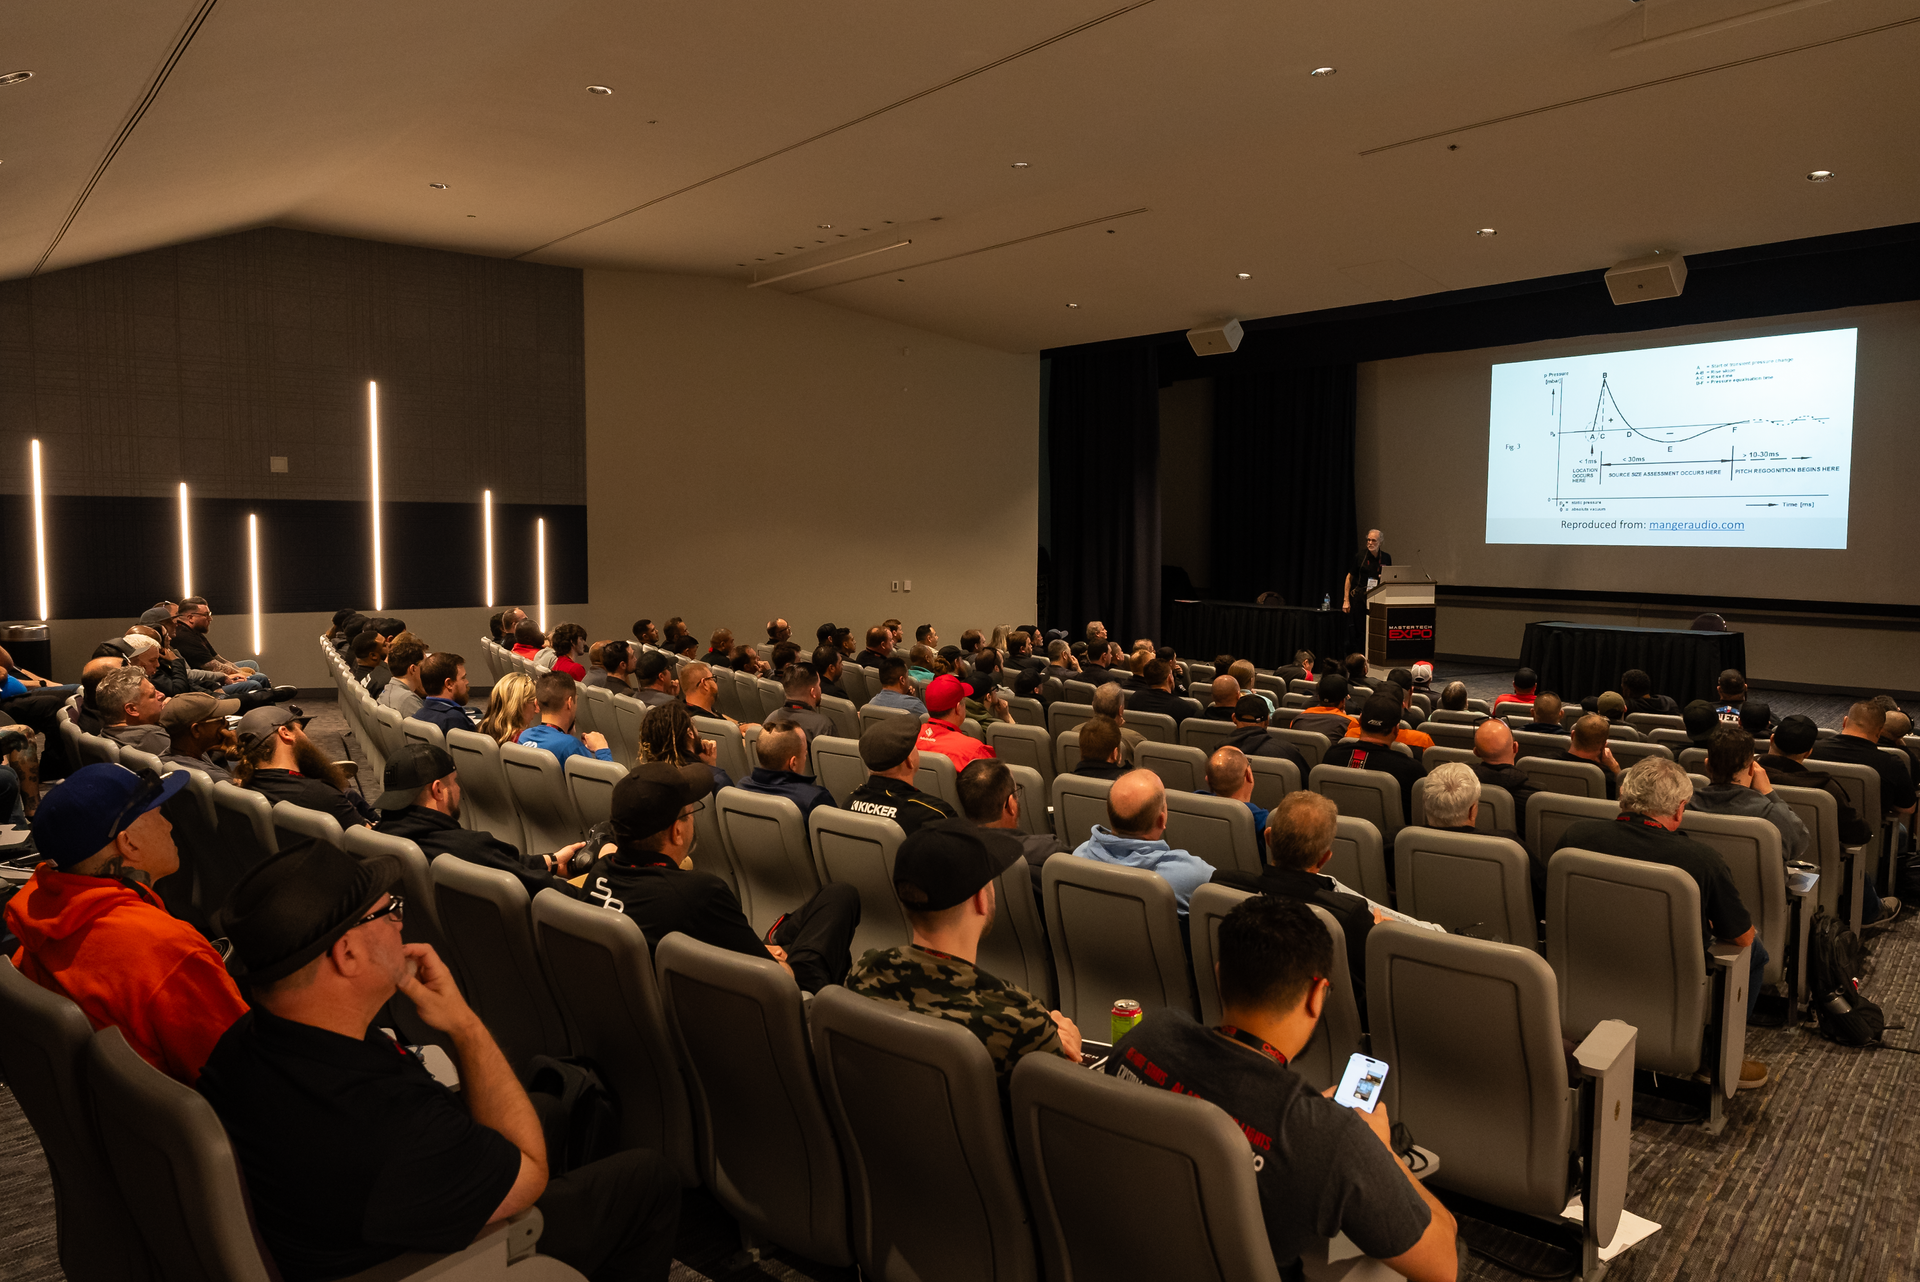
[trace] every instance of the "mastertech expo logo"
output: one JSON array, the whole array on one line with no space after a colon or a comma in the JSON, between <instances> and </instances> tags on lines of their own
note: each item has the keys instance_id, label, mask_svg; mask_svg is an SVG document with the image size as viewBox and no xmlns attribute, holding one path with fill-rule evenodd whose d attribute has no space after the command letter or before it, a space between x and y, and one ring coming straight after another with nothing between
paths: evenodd
<instances>
[{"instance_id":1,"label":"mastertech expo logo","mask_svg":"<svg viewBox=\"0 0 1920 1282\"><path fill-rule=\"evenodd\" d=\"M1388 631L1388 640L1432 640L1435 633L1432 625L1408 625L1406 626L1389 626Z\"/></svg>"}]
</instances>

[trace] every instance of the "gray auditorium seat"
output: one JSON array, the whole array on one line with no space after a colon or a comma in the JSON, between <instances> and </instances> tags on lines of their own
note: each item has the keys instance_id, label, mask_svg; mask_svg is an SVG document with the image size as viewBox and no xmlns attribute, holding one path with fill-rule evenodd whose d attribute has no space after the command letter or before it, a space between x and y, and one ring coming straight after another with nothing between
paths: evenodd
<instances>
[{"instance_id":1,"label":"gray auditorium seat","mask_svg":"<svg viewBox=\"0 0 1920 1282\"><path fill-rule=\"evenodd\" d=\"M1385 772L1326 765L1316 765L1309 771L1308 788L1332 799L1342 816L1366 819L1379 830L1384 840L1391 841L1404 824L1399 780Z\"/></svg>"},{"instance_id":2,"label":"gray auditorium seat","mask_svg":"<svg viewBox=\"0 0 1920 1282\"><path fill-rule=\"evenodd\" d=\"M632 766L637 759L640 728L649 709L635 697L615 693L611 698L611 720L613 731L607 734L611 754L615 762L624 766Z\"/></svg>"},{"instance_id":3,"label":"gray auditorium seat","mask_svg":"<svg viewBox=\"0 0 1920 1282\"><path fill-rule=\"evenodd\" d=\"M1297 750L1310 769L1322 763L1334 740L1319 731L1296 729L1286 725L1275 723L1268 728L1270 734L1287 742Z\"/></svg>"},{"instance_id":4,"label":"gray auditorium seat","mask_svg":"<svg viewBox=\"0 0 1920 1282\"><path fill-rule=\"evenodd\" d=\"M1438 765L1450 763L1459 763L1471 766L1478 761L1477 755L1469 748L1452 747L1437 742L1432 746L1422 751L1419 756L1423 768L1430 773Z\"/></svg>"},{"instance_id":5,"label":"gray auditorium seat","mask_svg":"<svg viewBox=\"0 0 1920 1282\"><path fill-rule=\"evenodd\" d=\"M848 1179L852 1250L864 1276L879 1282L1040 1282L1026 1204L1002 1116L993 1064L979 1038L956 1023L912 1012L835 986L822 990L810 1008L811 1037L821 1090L843 1155Z\"/></svg>"},{"instance_id":6,"label":"gray auditorium seat","mask_svg":"<svg viewBox=\"0 0 1920 1282\"><path fill-rule=\"evenodd\" d=\"M1787 891L1780 830L1760 817L1713 814L1688 809L1683 816L1680 833L1715 849L1725 862L1738 893L1770 954L1760 981L1769 990L1782 982L1789 940Z\"/></svg>"},{"instance_id":7,"label":"gray auditorium seat","mask_svg":"<svg viewBox=\"0 0 1920 1282\"><path fill-rule=\"evenodd\" d=\"M1522 756L1515 762L1516 766L1536 788L1542 791L1604 800L1607 796L1607 776L1601 766L1587 762L1562 760L1537 756L1531 757Z\"/></svg>"},{"instance_id":8,"label":"gray auditorium seat","mask_svg":"<svg viewBox=\"0 0 1920 1282\"><path fill-rule=\"evenodd\" d=\"M901 829L890 819L820 806L808 818L808 836L819 883L852 885L860 895L861 915L850 946L855 960L870 949L882 949L905 945L912 933L892 884L893 862L903 835Z\"/></svg>"},{"instance_id":9,"label":"gray auditorium seat","mask_svg":"<svg viewBox=\"0 0 1920 1282\"><path fill-rule=\"evenodd\" d=\"M1206 786L1207 755L1198 748L1155 741L1144 741L1135 747L1133 762L1136 767L1151 770L1160 777L1169 792L1195 793Z\"/></svg>"},{"instance_id":10,"label":"gray auditorium seat","mask_svg":"<svg viewBox=\"0 0 1920 1282\"><path fill-rule=\"evenodd\" d=\"M489 736L475 731L452 730L446 733L446 749L457 764L462 795L462 826L486 833L528 854L527 838L500 760L500 745Z\"/></svg>"},{"instance_id":11,"label":"gray auditorium seat","mask_svg":"<svg viewBox=\"0 0 1920 1282\"><path fill-rule=\"evenodd\" d=\"M694 715L690 720L696 732L701 738L714 740L717 748L717 763L735 782L743 780L750 774L754 764L748 760L740 727L731 721Z\"/></svg>"},{"instance_id":12,"label":"gray auditorium seat","mask_svg":"<svg viewBox=\"0 0 1920 1282\"><path fill-rule=\"evenodd\" d=\"M278 850L278 839L273 826L271 806L262 793L223 782L211 785L216 821L211 861L204 862L200 873L202 902L212 909L222 903L235 882L257 863Z\"/></svg>"},{"instance_id":13,"label":"gray auditorium seat","mask_svg":"<svg viewBox=\"0 0 1920 1282\"><path fill-rule=\"evenodd\" d=\"M1199 749L1205 756L1209 756L1233 734L1235 728L1231 722L1195 717L1183 721L1180 726L1179 743Z\"/></svg>"},{"instance_id":14,"label":"gray auditorium seat","mask_svg":"<svg viewBox=\"0 0 1920 1282\"><path fill-rule=\"evenodd\" d=\"M919 722L926 721L925 717L902 708L889 707L868 703L860 708L857 714L860 728L863 733L867 728L884 720L895 719L903 719Z\"/></svg>"},{"instance_id":15,"label":"gray auditorium seat","mask_svg":"<svg viewBox=\"0 0 1920 1282\"><path fill-rule=\"evenodd\" d=\"M1436 746L1471 750L1478 723L1485 718L1475 714L1471 722L1451 719L1468 715L1456 712L1443 711L1434 713L1435 719L1423 722L1415 728L1428 735Z\"/></svg>"},{"instance_id":16,"label":"gray auditorium seat","mask_svg":"<svg viewBox=\"0 0 1920 1282\"><path fill-rule=\"evenodd\" d=\"M1562 835L1571 824L1587 819L1612 819L1619 814L1618 804L1612 801L1547 792L1537 792L1527 800L1524 832L1525 844L1543 864L1547 861Z\"/></svg>"},{"instance_id":17,"label":"gray auditorium seat","mask_svg":"<svg viewBox=\"0 0 1920 1282\"><path fill-rule=\"evenodd\" d=\"M443 728L436 724L410 717L401 720L400 729L403 740L408 743L421 743L445 750L445 745Z\"/></svg>"},{"instance_id":18,"label":"gray auditorium seat","mask_svg":"<svg viewBox=\"0 0 1920 1282\"><path fill-rule=\"evenodd\" d=\"M1661 728L1684 730L1684 718L1676 714L1668 714L1637 712L1626 715L1626 723L1645 733Z\"/></svg>"},{"instance_id":19,"label":"gray auditorium seat","mask_svg":"<svg viewBox=\"0 0 1920 1282\"><path fill-rule=\"evenodd\" d=\"M1432 1177L1433 1184L1548 1223L1557 1222L1572 1193L1583 1193L1583 1276L1599 1279L1598 1250L1612 1239L1623 1205L1628 1170L1636 1030L1617 1020L1600 1021L1573 1053L1581 1078L1570 1088L1554 971L1533 950L1389 925L1368 934L1368 986L1373 1055L1394 1065L1381 1094L1392 1119L1406 1122L1424 1145L1445 1156ZM1584 1160L1585 1171L1574 1173L1574 1157Z\"/></svg>"},{"instance_id":20,"label":"gray auditorium seat","mask_svg":"<svg viewBox=\"0 0 1920 1282\"><path fill-rule=\"evenodd\" d=\"M759 712L750 720L761 721L775 711L785 706L786 700L785 690L781 682L767 677L755 677L751 679L758 696Z\"/></svg>"},{"instance_id":21,"label":"gray auditorium seat","mask_svg":"<svg viewBox=\"0 0 1920 1282\"><path fill-rule=\"evenodd\" d=\"M84 764L119 764L119 746L114 740L82 732L80 736L80 755Z\"/></svg>"},{"instance_id":22,"label":"gray auditorium seat","mask_svg":"<svg viewBox=\"0 0 1920 1282\"><path fill-rule=\"evenodd\" d=\"M1088 840L1093 826L1107 823L1107 799L1114 781L1067 773L1055 775L1050 792L1055 832L1062 845L1070 851Z\"/></svg>"},{"instance_id":23,"label":"gray auditorium seat","mask_svg":"<svg viewBox=\"0 0 1920 1282\"><path fill-rule=\"evenodd\" d=\"M1394 845L1396 908L1410 916L1446 927L1452 933L1471 927L1501 941L1538 951L1538 923L1533 906L1528 852L1515 841L1494 836L1410 826L1401 830Z\"/></svg>"},{"instance_id":24,"label":"gray auditorium seat","mask_svg":"<svg viewBox=\"0 0 1920 1282\"><path fill-rule=\"evenodd\" d=\"M850 1265L844 1171L837 1143L818 1090L801 991L778 963L715 948L676 931L663 939L655 953L656 975L689 1096L701 1182L746 1231L821 1264Z\"/></svg>"},{"instance_id":25,"label":"gray auditorium seat","mask_svg":"<svg viewBox=\"0 0 1920 1282\"><path fill-rule=\"evenodd\" d=\"M1278 758L1259 756L1248 757L1255 779L1252 801L1269 810L1288 793L1301 790L1302 781L1299 769L1293 762Z\"/></svg>"},{"instance_id":26,"label":"gray auditorium seat","mask_svg":"<svg viewBox=\"0 0 1920 1282\"><path fill-rule=\"evenodd\" d=\"M1013 1129L1046 1276L1052 1279L1179 1279L1183 1282L1278 1282L1279 1275L1266 1235L1247 1139L1225 1111L1201 1099L1111 1079L1051 1056L1029 1055L1018 1062L1012 1080Z\"/></svg>"},{"instance_id":27,"label":"gray auditorium seat","mask_svg":"<svg viewBox=\"0 0 1920 1282\"><path fill-rule=\"evenodd\" d=\"M851 700L824 694L820 697L819 710L831 718L837 736L857 739L859 731L858 709Z\"/></svg>"},{"instance_id":28,"label":"gray auditorium seat","mask_svg":"<svg viewBox=\"0 0 1920 1282\"><path fill-rule=\"evenodd\" d=\"M1056 983L1042 911L1035 893L1037 875L1026 859L1016 860L996 879L997 913L995 927L980 940L975 963L983 970L1038 997L1051 1008L1055 1004Z\"/></svg>"},{"instance_id":29,"label":"gray auditorium seat","mask_svg":"<svg viewBox=\"0 0 1920 1282\"><path fill-rule=\"evenodd\" d=\"M1863 883L1866 861L1856 856L1857 849L1844 846L1839 837L1838 804L1824 788L1777 787L1773 791L1774 796L1792 809L1813 837L1812 861L1819 867L1821 879L1818 884L1816 902L1831 914L1838 916L1842 891L1850 888L1852 911L1849 928L1858 933L1863 913Z\"/></svg>"},{"instance_id":30,"label":"gray auditorium seat","mask_svg":"<svg viewBox=\"0 0 1920 1282\"><path fill-rule=\"evenodd\" d=\"M1676 759L1669 745L1650 741L1636 742L1613 740L1608 745L1622 771L1630 769L1641 761L1653 757L1669 760ZM1759 751L1763 753L1767 750L1762 747Z\"/></svg>"},{"instance_id":31,"label":"gray auditorium seat","mask_svg":"<svg viewBox=\"0 0 1920 1282\"><path fill-rule=\"evenodd\" d=\"M610 818L612 790L630 771L616 762L601 761L583 754L575 754L566 761L563 768L564 781L583 835ZM582 852L589 856L597 852Z\"/></svg>"},{"instance_id":32,"label":"gray auditorium seat","mask_svg":"<svg viewBox=\"0 0 1920 1282\"><path fill-rule=\"evenodd\" d=\"M647 942L636 923L623 913L572 899L548 888L534 897L530 911L537 951L549 974L566 977L554 991L574 1030L576 1053L592 1062L618 1103L620 1118L619 1149L648 1148L666 1155L684 1185L693 1186L699 1178L685 1088L676 1060Z\"/></svg>"},{"instance_id":33,"label":"gray auditorium seat","mask_svg":"<svg viewBox=\"0 0 1920 1282\"><path fill-rule=\"evenodd\" d=\"M913 783L919 790L942 799L957 812L961 811L957 786L957 772L952 758L940 752L924 750L919 752L919 764Z\"/></svg>"},{"instance_id":34,"label":"gray auditorium seat","mask_svg":"<svg viewBox=\"0 0 1920 1282\"><path fill-rule=\"evenodd\" d=\"M1093 683L1069 679L1063 682L1065 697L1075 703L1089 705L1097 689Z\"/></svg>"},{"instance_id":35,"label":"gray auditorium seat","mask_svg":"<svg viewBox=\"0 0 1920 1282\"><path fill-rule=\"evenodd\" d=\"M832 794L836 805L844 807L852 793L865 783L869 773L860 757L858 740L823 735L809 746L817 782Z\"/></svg>"},{"instance_id":36,"label":"gray auditorium seat","mask_svg":"<svg viewBox=\"0 0 1920 1282\"><path fill-rule=\"evenodd\" d=\"M1135 712L1128 711L1123 713L1125 727L1141 734L1146 741L1170 744L1177 743L1177 729L1173 717L1167 714Z\"/></svg>"},{"instance_id":37,"label":"gray auditorium seat","mask_svg":"<svg viewBox=\"0 0 1920 1282\"><path fill-rule=\"evenodd\" d=\"M1264 848L1251 811L1245 802L1209 795L1169 791L1166 795L1167 813L1166 840L1172 848L1186 850L1215 867L1257 876L1264 863Z\"/></svg>"},{"instance_id":38,"label":"gray auditorium seat","mask_svg":"<svg viewBox=\"0 0 1920 1282\"><path fill-rule=\"evenodd\" d=\"M1563 1035L1581 1040L1606 1020L1620 1020L1638 1029L1637 1066L1685 1078L1703 1070L1708 1075L1706 1131L1716 1135L1724 1126L1723 1102L1737 1091L1744 1055L1750 948L1709 942L1703 938L1697 884L1681 869L1567 848L1551 857L1547 886L1547 959L1558 979Z\"/></svg>"},{"instance_id":39,"label":"gray auditorium seat","mask_svg":"<svg viewBox=\"0 0 1920 1282\"><path fill-rule=\"evenodd\" d=\"M514 804L524 825L527 854L546 854L581 840L584 832L572 800L560 760L545 749L514 743L500 746L500 763Z\"/></svg>"},{"instance_id":40,"label":"gray auditorium seat","mask_svg":"<svg viewBox=\"0 0 1920 1282\"><path fill-rule=\"evenodd\" d=\"M1019 803L1019 823L1022 831L1035 834L1053 832L1053 824L1049 809L1049 786L1038 771L1017 763L1006 763L1014 784Z\"/></svg>"},{"instance_id":41,"label":"gray auditorium seat","mask_svg":"<svg viewBox=\"0 0 1920 1282\"><path fill-rule=\"evenodd\" d=\"M1877 870L1877 885L1887 894L1893 880L1880 865L1886 852L1888 831L1881 796L1881 778L1872 767L1861 764L1815 760L1810 763L1812 767L1829 776L1847 796L1849 805L1864 821L1873 835L1860 856L1869 872ZM1856 895L1853 902L1858 906L1862 900Z\"/></svg>"},{"instance_id":42,"label":"gray auditorium seat","mask_svg":"<svg viewBox=\"0 0 1920 1282\"><path fill-rule=\"evenodd\" d=\"M512 874L443 854L430 861L437 915L469 1003L486 1023L515 1072L523 1075L535 1055L564 1056L570 1054L571 1036L532 941L529 900L523 883Z\"/></svg>"},{"instance_id":43,"label":"gray auditorium seat","mask_svg":"<svg viewBox=\"0 0 1920 1282\"><path fill-rule=\"evenodd\" d=\"M1384 841L1377 827L1367 819L1343 815L1337 819L1331 859L1321 872L1337 879L1348 888L1379 904L1391 904L1391 889L1388 881Z\"/></svg>"},{"instance_id":44,"label":"gray auditorium seat","mask_svg":"<svg viewBox=\"0 0 1920 1282\"><path fill-rule=\"evenodd\" d=\"M1091 704L1086 702L1056 702L1047 708L1047 730L1056 740L1062 732L1075 729L1094 716Z\"/></svg>"},{"instance_id":45,"label":"gray auditorium seat","mask_svg":"<svg viewBox=\"0 0 1920 1282\"><path fill-rule=\"evenodd\" d=\"M320 840L344 850L344 840L341 826L332 815L282 801L273 804L271 811L277 844L284 847L306 839Z\"/></svg>"},{"instance_id":46,"label":"gray auditorium seat","mask_svg":"<svg viewBox=\"0 0 1920 1282\"><path fill-rule=\"evenodd\" d=\"M1079 729L1063 730L1055 739L1055 777L1074 773L1080 758L1078 745Z\"/></svg>"},{"instance_id":47,"label":"gray auditorium seat","mask_svg":"<svg viewBox=\"0 0 1920 1282\"><path fill-rule=\"evenodd\" d=\"M820 880L808 842L807 826L796 804L787 798L734 788L723 788L708 799L715 809L722 838L738 880L737 893L742 910L757 933L765 933L784 914L796 908L819 890Z\"/></svg>"},{"instance_id":48,"label":"gray auditorium seat","mask_svg":"<svg viewBox=\"0 0 1920 1282\"><path fill-rule=\"evenodd\" d=\"M1157 873L1058 853L1047 860L1041 876L1048 931L1060 993L1060 1011L1094 1029L1116 999L1137 1000L1146 1012L1169 1007L1193 1013L1193 998L1179 926L1177 902L1171 885Z\"/></svg>"}]
</instances>

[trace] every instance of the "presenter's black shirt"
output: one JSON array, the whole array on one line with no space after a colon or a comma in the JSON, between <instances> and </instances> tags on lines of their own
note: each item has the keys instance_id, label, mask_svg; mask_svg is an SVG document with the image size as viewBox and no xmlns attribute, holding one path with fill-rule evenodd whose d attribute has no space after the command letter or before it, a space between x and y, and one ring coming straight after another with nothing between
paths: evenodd
<instances>
[{"instance_id":1,"label":"presenter's black shirt","mask_svg":"<svg viewBox=\"0 0 1920 1282\"><path fill-rule=\"evenodd\" d=\"M1382 567L1393 564L1391 554L1383 550L1376 555L1363 550L1357 554L1351 567L1350 598L1357 602L1365 602L1368 579L1378 579Z\"/></svg>"}]
</instances>

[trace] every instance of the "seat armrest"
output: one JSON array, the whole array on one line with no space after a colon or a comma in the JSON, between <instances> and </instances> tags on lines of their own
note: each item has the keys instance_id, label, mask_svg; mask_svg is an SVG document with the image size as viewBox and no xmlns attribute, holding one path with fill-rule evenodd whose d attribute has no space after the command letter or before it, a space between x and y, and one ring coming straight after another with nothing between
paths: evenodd
<instances>
[{"instance_id":1,"label":"seat armrest","mask_svg":"<svg viewBox=\"0 0 1920 1282\"><path fill-rule=\"evenodd\" d=\"M1596 1277L1600 1250L1612 1241L1622 1216L1630 1159L1633 1079L1638 1029L1619 1020L1601 1020L1573 1053L1580 1072L1577 1142L1585 1159L1582 1183L1584 1277Z\"/></svg>"},{"instance_id":2,"label":"seat armrest","mask_svg":"<svg viewBox=\"0 0 1920 1282\"><path fill-rule=\"evenodd\" d=\"M1737 1091L1744 1055L1745 1025L1751 962L1751 946L1716 942L1709 949L1715 973L1715 1006L1710 1016L1717 1028L1717 1050L1710 1070L1716 1092L1730 1100Z\"/></svg>"},{"instance_id":3,"label":"seat armrest","mask_svg":"<svg viewBox=\"0 0 1920 1282\"><path fill-rule=\"evenodd\" d=\"M494 1282L507 1276L508 1267L533 1257L545 1223L538 1207L532 1207L482 1229L471 1244L459 1251L440 1254L409 1252L341 1280L345 1282ZM539 1261L549 1267L528 1273L530 1279L536 1271L543 1278L580 1277L578 1273L551 1259Z\"/></svg>"}]
</instances>

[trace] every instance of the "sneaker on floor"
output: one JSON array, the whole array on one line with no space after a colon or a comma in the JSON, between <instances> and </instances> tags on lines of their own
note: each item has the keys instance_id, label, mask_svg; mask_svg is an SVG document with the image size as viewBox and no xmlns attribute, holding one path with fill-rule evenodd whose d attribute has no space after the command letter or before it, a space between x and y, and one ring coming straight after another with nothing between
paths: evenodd
<instances>
[{"instance_id":1,"label":"sneaker on floor","mask_svg":"<svg viewBox=\"0 0 1920 1282\"><path fill-rule=\"evenodd\" d=\"M1894 896L1888 896L1881 899L1880 904L1884 915L1876 921L1890 923L1902 912L1902 901Z\"/></svg>"},{"instance_id":2,"label":"sneaker on floor","mask_svg":"<svg viewBox=\"0 0 1920 1282\"><path fill-rule=\"evenodd\" d=\"M1743 1090L1756 1089L1765 1086L1769 1080L1768 1066L1763 1061L1743 1060L1738 1089Z\"/></svg>"}]
</instances>

